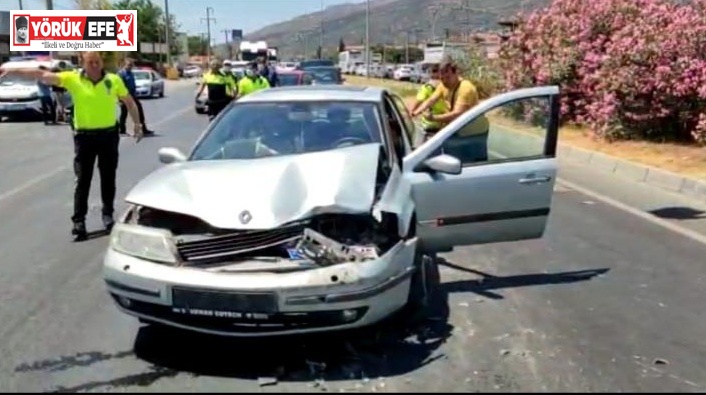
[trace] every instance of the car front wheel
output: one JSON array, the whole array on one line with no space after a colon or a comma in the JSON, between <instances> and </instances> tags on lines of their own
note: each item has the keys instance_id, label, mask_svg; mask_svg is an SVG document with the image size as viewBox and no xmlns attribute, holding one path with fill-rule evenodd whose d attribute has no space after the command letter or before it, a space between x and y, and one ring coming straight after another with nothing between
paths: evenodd
<instances>
[{"instance_id":1,"label":"car front wheel","mask_svg":"<svg viewBox=\"0 0 706 395\"><path fill-rule=\"evenodd\" d=\"M440 276L438 264L436 257L417 253L414 264L415 270L411 278L407 304L404 308L403 315L414 321L424 318L433 309L433 305L440 293Z\"/></svg>"}]
</instances>

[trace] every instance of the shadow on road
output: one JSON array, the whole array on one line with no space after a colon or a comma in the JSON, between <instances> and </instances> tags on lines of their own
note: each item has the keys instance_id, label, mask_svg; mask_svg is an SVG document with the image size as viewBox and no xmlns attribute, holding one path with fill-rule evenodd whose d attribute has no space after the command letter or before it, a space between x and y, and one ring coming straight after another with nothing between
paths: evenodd
<instances>
[{"instance_id":1,"label":"shadow on road","mask_svg":"<svg viewBox=\"0 0 706 395\"><path fill-rule=\"evenodd\" d=\"M557 284L564 284L591 280L595 277L606 273L611 269L607 268L551 273L529 274L506 276L496 276L488 273L454 264L440 257L440 265L461 271L474 274L481 277L478 279L446 282L441 285L443 290L448 293L453 293L468 292L492 299L504 299L503 295L491 291L507 288L511 288L540 285Z\"/></svg>"},{"instance_id":2,"label":"shadow on road","mask_svg":"<svg viewBox=\"0 0 706 395\"><path fill-rule=\"evenodd\" d=\"M662 208L649 211L648 212L660 218L667 219L683 220L702 219L706 218L706 211L696 209L688 207L666 207Z\"/></svg>"},{"instance_id":3,"label":"shadow on road","mask_svg":"<svg viewBox=\"0 0 706 395\"><path fill-rule=\"evenodd\" d=\"M139 330L134 347L136 356L151 364L169 369L198 375L247 379L270 378L279 382L314 381L324 388L324 381L359 380L396 376L413 371L442 357L434 353L451 334L452 326L448 324L448 308L447 295L443 294L431 305L424 318L413 323L398 316L373 327L362 330L336 333L257 339L235 339L184 332L153 325L144 326Z\"/></svg>"}]
</instances>

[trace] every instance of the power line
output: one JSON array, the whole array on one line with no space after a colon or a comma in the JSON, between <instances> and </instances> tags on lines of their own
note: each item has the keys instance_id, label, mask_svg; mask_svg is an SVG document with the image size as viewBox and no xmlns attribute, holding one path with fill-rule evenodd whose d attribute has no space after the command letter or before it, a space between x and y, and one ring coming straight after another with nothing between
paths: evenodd
<instances>
[{"instance_id":1,"label":"power line","mask_svg":"<svg viewBox=\"0 0 706 395\"><path fill-rule=\"evenodd\" d=\"M234 58L233 57L233 49L230 41L229 40L229 35L231 35L233 31L233 29L224 29L220 31L225 34L225 44L228 50L229 58L230 59Z\"/></svg>"},{"instance_id":2,"label":"power line","mask_svg":"<svg viewBox=\"0 0 706 395\"><path fill-rule=\"evenodd\" d=\"M207 60L210 61L211 55L211 28L210 24L212 20L215 24L216 23L216 19L211 17L211 13L213 12L213 8L211 7L206 7L206 18L201 18L202 21L205 20L207 24Z\"/></svg>"}]
</instances>

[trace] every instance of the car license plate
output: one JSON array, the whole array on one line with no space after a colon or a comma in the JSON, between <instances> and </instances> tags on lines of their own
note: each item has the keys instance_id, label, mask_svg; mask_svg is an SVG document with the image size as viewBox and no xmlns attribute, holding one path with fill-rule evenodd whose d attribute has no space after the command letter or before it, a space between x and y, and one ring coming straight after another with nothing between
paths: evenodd
<instances>
[{"instance_id":1,"label":"car license plate","mask_svg":"<svg viewBox=\"0 0 706 395\"><path fill-rule=\"evenodd\" d=\"M226 292L188 289L176 287L172 289L172 303L173 311L189 314L209 316L225 318L241 318L237 315L250 315L255 313L264 314L272 314L278 312L278 303L277 294L270 292Z\"/></svg>"},{"instance_id":2,"label":"car license plate","mask_svg":"<svg viewBox=\"0 0 706 395\"><path fill-rule=\"evenodd\" d=\"M25 104L13 103L12 104L8 104L6 105L6 109L12 111L24 110L26 107L26 105Z\"/></svg>"}]
</instances>

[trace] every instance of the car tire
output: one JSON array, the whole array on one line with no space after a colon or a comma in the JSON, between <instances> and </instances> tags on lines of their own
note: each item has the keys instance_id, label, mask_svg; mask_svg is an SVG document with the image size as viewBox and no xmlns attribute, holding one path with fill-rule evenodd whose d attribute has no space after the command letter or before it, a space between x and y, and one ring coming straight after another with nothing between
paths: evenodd
<instances>
[{"instance_id":1,"label":"car tire","mask_svg":"<svg viewBox=\"0 0 706 395\"><path fill-rule=\"evenodd\" d=\"M425 317L437 299L441 282L438 264L436 258L432 256L417 253L415 256L414 267L414 271L411 277L407 303L403 309L403 315L411 321L416 321Z\"/></svg>"},{"instance_id":2,"label":"car tire","mask_svg":"<svg viewBox=\"0 0 706 395\"><path fill-rule=\"evenodd\" d=\"M162 88L159 93L158 97L160 98L164 98L165 94L164 93L164 89Z\"/></svg>"}]
</instances>

